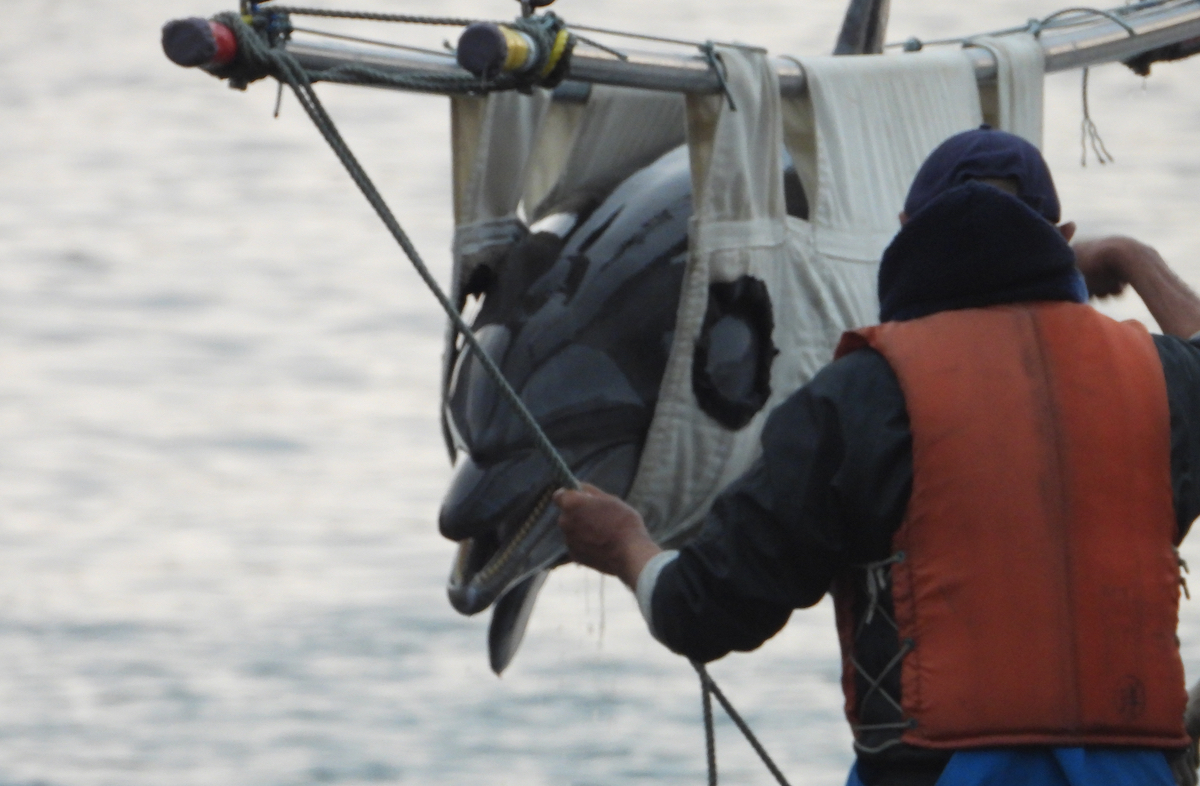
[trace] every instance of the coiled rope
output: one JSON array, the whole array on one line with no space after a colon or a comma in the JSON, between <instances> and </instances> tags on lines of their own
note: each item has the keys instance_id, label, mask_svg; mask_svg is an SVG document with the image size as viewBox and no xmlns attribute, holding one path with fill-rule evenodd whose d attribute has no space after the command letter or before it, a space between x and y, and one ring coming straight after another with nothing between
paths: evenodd
<instances>
[{"instance_id":1,"label":"coiled rope","mask_svg":"<svg viewBox=\"0 0 1200 786\"><path fill-rule=\"evenodd\" d=\"M495 363L482 347L460 313L441 288L373 182L346 143L314 91L312 75L281 44L286 41L287 27L268 19L265 24L249 25L239 13L225 12L214 19L232 29L238 41L239 65L226 76L234 86L269 76L290 87L299 102L439 303L478 361L529 430L537 449L550 463L556 480L561 486L577 490L581 488L579 481ZM715 697L781 786L790 786L781 772L757 738L700 662L690 661L700 678L705 728L708 784L718 786L714 722L711 698Z\"/></svg>"}]
</instances>

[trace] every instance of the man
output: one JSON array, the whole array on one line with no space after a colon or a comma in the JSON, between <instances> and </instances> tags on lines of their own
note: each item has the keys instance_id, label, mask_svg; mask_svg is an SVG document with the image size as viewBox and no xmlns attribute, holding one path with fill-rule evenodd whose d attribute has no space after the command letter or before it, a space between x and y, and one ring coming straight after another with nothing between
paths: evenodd
<instances>
[{"instance_id":1,"label":"man","mask_svg":"<svg viewBox=\"0 0 1200 786\"><path fill-rule=\"evenodd\" d=\"M1149 247L1119 237L1068 246L1075 226L1063 224L1050 173L1036 148L1017 137L985 127L949 138L922 166L906 200L901 230L885 253L879 275L882 326L846 334L836 360L773 412L762 435L762 459L718 498L699 536L680 551L663 551L649 538L637 512L595 488L557 494L567 544L575 561L619 577L635 591L653 635L674 651L704 662L756 647L780 630L792 612L834 594L843 651L843 684L858 757L849 784L917 786L975 784L1172 784L1168 763L1188 742L1182 719L1186 698L1175 630L1180 578L1176 546L1200 511L1200 301ZM1168 336L1108 320L1084 304L1088 295L1114 295L1129 283L1141 296Z\"/></svg>"}]
</instances>

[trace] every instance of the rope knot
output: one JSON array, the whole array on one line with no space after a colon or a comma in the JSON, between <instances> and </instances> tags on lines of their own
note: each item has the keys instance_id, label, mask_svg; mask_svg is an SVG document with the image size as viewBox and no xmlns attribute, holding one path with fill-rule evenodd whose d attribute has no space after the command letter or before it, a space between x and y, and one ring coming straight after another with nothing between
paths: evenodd
<instances>
[{"instance_id":1,"label":"rope knot","mask_svg":"<svg viewBox=\"0 0 1200 786\"><path fill-rule=\"evenodd\" d=\"M525 34L537 43L535 59L519 74L512 74L516 89L527 93L534 87L552 89L563 81L569 69L570 58L576 44L576 38L568 31L565 21L552 12L547 11L543 14L518 18L509 24L511 28Z\"/></svg>"},{"instance_id":2,"label":"rope knot","mask_svg":"<svg viewBox=\"0 0 1200 786\"><path fill-rule=\"evenodd\" d=\"M724 95L730 110L736 113L737 109L727 82L727 72L723 61L715 46L714 42L710 40L699 47L702 55L717 78L720 88L720 92Z\"/></svg>"},{"instance_id":3,"label":"rope knot","mask_svg":"<svg viewBox=\"0 0 1200 786\"><path fill-rule=\"evenodd\" d=\"M250 83L268 77L280 77L281 69L275 50L283 46L291 35L292 28L288 14L276 11L269 11L246 16L233 12L222 12L212 18L232 30L237 41L238 55L233 61L225 65L206 68L209 72L221 79L227 79L231 88L244 91Z\"/></svg>"}]
</instances>

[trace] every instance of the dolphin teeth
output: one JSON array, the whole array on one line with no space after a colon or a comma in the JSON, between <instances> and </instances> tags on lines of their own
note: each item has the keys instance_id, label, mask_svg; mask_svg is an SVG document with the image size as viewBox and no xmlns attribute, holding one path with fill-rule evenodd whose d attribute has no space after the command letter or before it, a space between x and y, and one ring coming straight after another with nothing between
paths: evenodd
<instances>
[{"instance_id":1,"label":"dolphin teeth","mask_svg":"<svg viewBox=\"0 0 1200 786\"><path fill-rule=\"evenodd\" d=\"M476 580L485 581L497 573L508 561L543 514L550 502L556 486L550 485L543 493L536 504L515 535L511 538L503 551L490 559L477 575Z\"/></svg>"}]
</instances>

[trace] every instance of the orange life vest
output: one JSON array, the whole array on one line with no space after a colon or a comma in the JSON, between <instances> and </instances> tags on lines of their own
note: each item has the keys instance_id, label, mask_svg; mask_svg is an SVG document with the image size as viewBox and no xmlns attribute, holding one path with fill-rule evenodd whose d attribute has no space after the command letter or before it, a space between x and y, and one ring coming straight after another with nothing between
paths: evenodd
<instances>
[{"instance_id":1,"label":"orange life vest","mask_svg":"<svg viewBox=\"0 0 1200 786\"><path fill-rule=\"evenodd\" d=\"M1013 745L1180 747L1188 743L1182 720L1187 699L1176 631L1180 584L1170 466L1169 412L1163 371L1152 339L1143 327L1106 318L1087 306L1070 303L1030 303L946 312L846 333L837 356L869 345L881 353L897 375L907 407L913 440L913 487L904 522L893 538L892 597L901 642L907 642L901 670L902 710L907 723L900 740L926 749ZM843 680L850 710L854 705L852 677Z\"/></svg>"}]
</instances>

